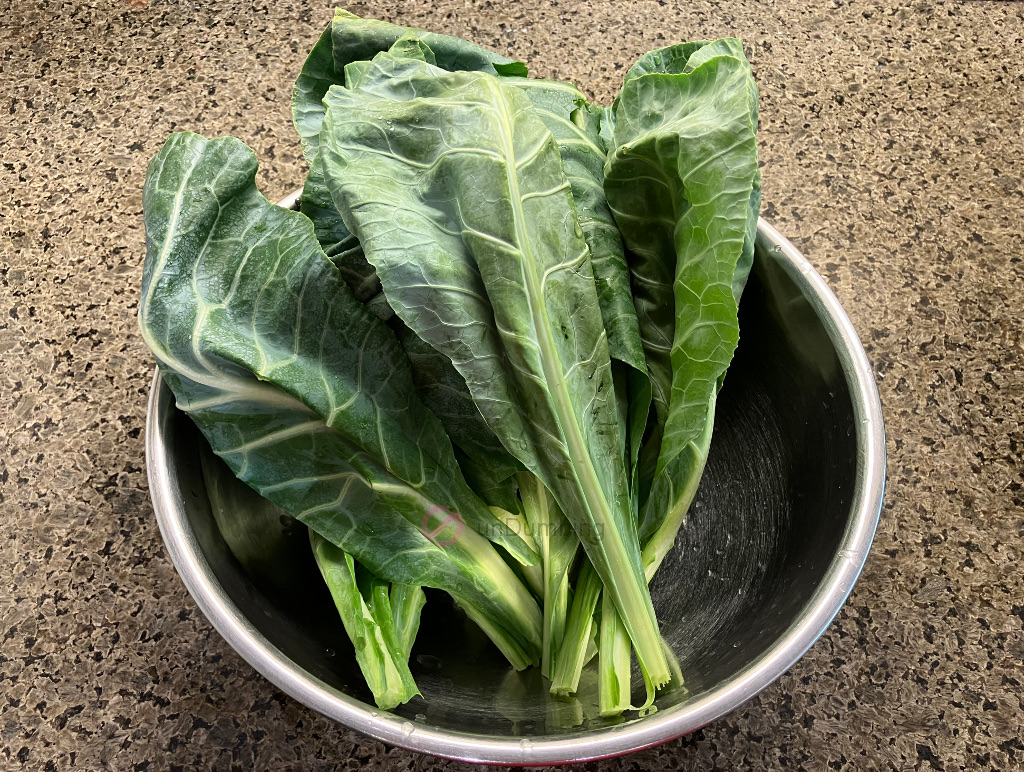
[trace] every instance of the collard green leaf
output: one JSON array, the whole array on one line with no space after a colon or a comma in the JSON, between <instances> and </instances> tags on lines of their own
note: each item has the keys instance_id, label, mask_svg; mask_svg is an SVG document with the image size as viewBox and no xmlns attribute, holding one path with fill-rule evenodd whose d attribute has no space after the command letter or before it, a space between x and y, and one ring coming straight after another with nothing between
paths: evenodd
<instances>
[{"instance_id":1,"label":"collard green leaf","mask_svg":"<svg viewBox=\"0 0 1024 772\"><path fill-rule=\"evenodd\" d=\"M690 65L691 59L697 52L709 45L710 41L700 40L699 41L685 42L650 51L641 56L627 72L624 83L649 74L681 74L690 72L700 61Z\"/></svg>"},{"instance_id":2,"label":"collard green leaf","mask_svg":"<svg viewBox=\"0 0 1024 772\"><path fill-rule=\"evenodd\" d=\"M301 195L301 210L313 223L319 244L338 268L358 299L366 304L381 289L374 270L366 261L356 239L349 231L331 199L316 150L324 111L322 99L330 85L358 88L364 79L386 80L397 76L396 65L408 67L411 59L436 68L437 59L432 50L414 31L377 21L359 19L346 12L339 12L336 17L339 43L343 50L335 70L333 24L314 49L296 83L293 110L294 121L311 167ZM440 62L452 68L465 67L493 71L495 67L519 75L525 75L525 67L518 69L518 63L501 63L496 55L470 54L465 41L438 35L429 35L444 53ZM374 300L370 310L385 320L392 315L381 295ZM387 51L391 55L383 58L376 46L389 42L394 35L399 35ZM349 59L362 54L374 59Z\"/></svg>"},{"instance_id":3,"label":"collard green leaf","mask_svg":"<svg viewBox=\"0 0 1024 772\"><path fill-rule=\"evenodd\" d=\"M648 74L686 74L712 58L723 55L733 57L749 65L743 52L741 41L734 38L725 38L713 41L701 41L687 42L648 52L637 61L627 74L626 81ZM749 201L750 213L743 251L737 265L733 280L733 292L738 304L753 262L756 230L761 198L761 174L757 170ZM751 102L751 120L756 130L758 119L756 99Z\"/></svg>"},{"instance_id":4,"label":"collard green leaf","mask_svg":"<svg viewBox=\"0 0 1024 772\"><path fill-rule=\"evenodd\" d=\"M541 638L540 610L481 532L529 563L537 558L523 540L502 524L465 484L441 424L415 397L406 360L392 332L355 299L317 243L307 218L269 204L255 188L256 159L245 145L229 137L210 141L193 134L173 135L151 164L143 194L148 250L139 324L181 409L195 421L213 448L238 477L355 558L378 577L402 583L448 590L519 668L538 658ZM426 537L450 518L454 510L466 525L451 544Z\"/></svg>"},{"instance_id":5,"label":"collard green leaf","mask_svg":"<svg viewBox=\"0 0 1024 772\"><path fill-rule=\"evenodd\" d=\"M651 492L641 511L640 540L651 548L644 554L648 573L674 539L706 460L715 395L738 342L737 290L749 269L748 240L755 226L759 184L756 140L757 90L738 41L721 41L694 49L680 73L679 61L688 49L681 47L661 61L668 71L657 71L656 52L647 57L646 73L627 80L615 104L614 149L607 160L605 186L609 202L631 255L634 295L652 381L658 423L654 438L658 452Z\"/></svg>"},{"instance_id":6,"label":"collard green leaf","mask_svg":"<svg viewBox=\"0 0 1024 772\"><path fill-rule=\"evenodd\" d=\"M301 211L313 221L318 239L326 252L344 272L348 262L354 262L353 269L358 271L364 264L351 256L357 244L334 207L324 186L322 167L317 159L319 135L325 111L322 100L330 87L346 85L353 88L375 55L393 49L395 55L404 59L417 59L447 70L471 69L526 77L526 66L461 39L400 26L372 19L363 19L341 9L336 9L334 18L312 49L295 83L292 98L293 121L310 168L301 199ZM373 281L372 272L363 276L369 283Z\"/></svg>"},{"instance_id":7,"label":"collard green leaf","mask_svg":"<svg viewBox=\"0 0 1024 772\"><path fill-rule=\"evenodd\" d=\"M390 323L409 360L417 394L427 408L438 417L455 446L460 450L459 464L472 488L490 505L498 506L513 513L519 508L515 500L515 485L511 478L523 467L504 447L487 424L476 405L464 379L447 357L424 341L396 317Z\"/></svg>"},{"instance_id":8,"label":"collard green leaf","mask_svg":"<svg viewBox=\"0 0 1024 772\"><path fill-rule=\"evenodd\" d=\"M333 20L312 49L296 81L292 98L293 121L300 136L305 157L311 163L315 159L322 122L325 114L322 100L331 86L345 84L345 67L351 63L371 60L378 53L387 51L400 40L412 33L434 54L434 64L445 70L476 70L505 75L527 76L526 66L462 39L370 19L362 19L342 9L336 9ZM408 47L404 43L400 53L408 55Z\"/></svg>"},{"instance_id":9,"label":"collard green leaf","mask_svg":"<svg viewBox=\"0 0 1024 772\"><path fill-rule=\"evenodd\" d=\"M522 92L485 73L464 72L402 79L390 99L385 82L368 91L332 88L325 99L328 110L320 143L325 173L335 204L376 269L393 310L423 339L448 356L464 378L483 416L506 448L545 483L573 524L622 613L640 660L659 684L669 677L649 596L639 564L607 344L589 257L555 141ZM411 88L418 98L405 99Z\"/></svg>"},{"instance_id":10,"label":"collard green leaf","mask_svg":"<svg viewBox=\"0 0 1024 772\"><path fill-rule=\"evenodd\" d=\"M607 139L601 137L601 121L609 112L587 103L583 94L569 84L533 79L508 79L525 92L558 143L564 169L572 189L580 223L590 251L604 324L607 332L623 437L628 437L628 462L631 468L631 505L636 516L639 502L639 479L638 456L651 405L651 389L631 290L629 272L621 237L606 199L603 186ZM602 645L600 667L600 706L602 715L617 715L630 707L631 646L627 632L608 595L604 593L600 626ZM567 598L558 595L554 603L544 596L545 640L541 663L546 676L555 671L548 663L563 646ZM564 656L582 663L578 655L585 651L585 640L564 642ZM541 543L541 565L548 569L544 547Z\"/></svg>"},{"instance_id":11,"label":"collard green leaf","mask_svg":"<svg viewBox=\"0 0 1024 772\"><path fill-rule=\"evenodd\" d=\"M603 188L606 154L600 134L601 109L588 104L583 94L571 84L539 79L507 78L505 82L520 88L529 98L537 113L557 142L565 175L569 180L579 222L590 253L602 317L608 337L609 354L613 360L627 367L613 374L618 405L622 411L623 435L629 446L628 463L632 471L635 466L651 403L651 391L640 333L632 297L629 272L621 237L607 202Z\"/></svg>"},{"instance_id":12,"label":"collard green leaf","mask_svg":"<svg viewBox=\"0 0 1024 772\"><path fill-rule=\"evenodd\" d=\"M309 173L306 178L300 200L300 211L312 221L317 239L323 250L337 265L339 257L343 258L353 250L358 250L358 242L348 230L333 204L323 176L323 169L317 157L311 163ZM379 291L379 283L375 286Z\"/></svg>"},{"instance_id":13,"label":"collard green leaf","mask_svg":"<svg viewBox=\"0 0 1024 772\"><path fill-rule=\"evenodd\" d=\"M634 466L647 420L650 403L650 388L641 340L629 283L629 273L621 240L603 191L603 171L605 156L597 120L587 119L599 113L586 102L584 95L569 83L508 76L502 79L503 84L513 85L527 95L540 118L555 138L576 207L577 217L591 255L591 263L599 296L599 305L607 333L610 357L627 368L614 373L613 381L621 414L621 436L629 439L628 465ZM417 96L417 77L443 75L445 70L431 66L429 50L418 39L407 36L402 40L413 53L409 57L396 46L384 54L379 54L370 62L360 62L358 81L348 76L349 87L392 99L411 99Z\"/></svg>"},{"instance_id":14,"label":"collard green leaf","mask_svg":"<svg viewBox=\"0 0 1024 772\"><path fill-rule=\"evenodd\" d=\"M322 101L331 85L344 84L344 62L336 69L332 35L333 23L325 29L308 55L293 88L291 104L293 123L300 138L303 154L311 165L316 156L317 144L324 113Z\"/></svg>"},{"instance_id":15,"label":"collard green leaf","mask_svg":"<svg viewBox=\"0 0 1024 772\"><path fill-rule=\"evenodd\" d=\"M519 88L526 94L558 145L564 171L569 181L579 221L590 252L603 322L607 333L622 434L629 444L627 459L632 471L631 507L638 507L638 455L651 404L651 388L633 301L628 268L621 237L603 191L606 148L599 132L603 110L587 103L584 95L571 84L537 79L509 78L504 81ZM542 671L545 676L553 675L555 657L563 643L568 610L569 589L567 572L576 551L575 539L546 542L538 539L545 579L544 613L545 625ZM609 597L606 593L600 634L617 645L602 652L601 683L602 714L620 713L629 707L631 643ZM532 508L526 502L530 484L520 484L528 519ZM574 642L566 644L565 655L573 658L578 649ZM535 503L534 510L546 511ZM535 501L543 502L539 491Z\"/></svg>"},{"instance_id":16,"label":"collard green leaf","mask_svg":"<svg viewBox=\"0 0 1024 772\"><path fill-rule=\"evenodd\" d=\"M632 463L646 422L649 403L642 346L629 287L629 275L620 239L602 189L604 156L599 139L573 120L575 111L586 104L583 94L570 84L508 76L503 80L526 93L557 141L592 262L599 291L599 303L608 333L610 355L642 374L636 381L633 430L635 441ZM494 447L480 448L480 440L497 442L474 406L461 377L443 354L417 339L414 333L398 335L411 359L418 390L429 408L439 415L454 443L464 451L473 468L466 472L490 491L521 466L509 466L510 457L496 459ZM353 62L346 66L346 87L397 98L416 98L416 77L443 75L447 71L433 65L436 60L429 46L408 32L385 53L378 54L370 61ZM319 158L310 177L322 181ZM622 407L626 408L628 396L624 384ZM466 399L453 400L449 397L464 394ZM622 383L627 385L629 376L623 376Z\"/></svg>"}]
</instances>

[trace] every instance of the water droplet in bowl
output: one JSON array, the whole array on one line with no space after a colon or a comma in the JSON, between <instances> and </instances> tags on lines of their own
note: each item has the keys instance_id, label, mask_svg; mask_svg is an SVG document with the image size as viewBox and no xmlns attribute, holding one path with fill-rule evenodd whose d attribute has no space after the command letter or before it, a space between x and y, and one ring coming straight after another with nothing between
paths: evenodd
<instances>
[{"instance_id":1,"label":"water droplet in bowl","mask_svg":"<svg viewBox=\"0 0 1024 772\"><path fill-rule=\"evenodd\" d=\"M440 670L443 665L443 661L438 657L428 654L420 654L416 656L416 662L423 667L433 670Z\"/></svg>"}]
</instances>

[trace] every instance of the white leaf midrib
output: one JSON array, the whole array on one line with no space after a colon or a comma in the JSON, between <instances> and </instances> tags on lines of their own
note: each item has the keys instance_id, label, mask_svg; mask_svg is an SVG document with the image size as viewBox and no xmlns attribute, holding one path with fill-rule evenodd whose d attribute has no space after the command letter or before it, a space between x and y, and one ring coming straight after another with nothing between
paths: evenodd
<instances>
[{"instance_id":1,"label":"white leaf midrib","mask_svg":"<svg viewBox=\"0 0 1024 772\"><path fill-rule=\"evenodd\" d=\"M569 465L577 484L584 494L582 503L587 507L587 515L593 525L617 523L602 485L598 479L563 377L564 370L556 348L541 289L537 283L537 261L532 249L532 243L525 229L526 214L523 208L517 169L522 162L516 162L516 153L511 140L515 135L507 103L496 82L481 79L491 91L497 109L493 112L499 123L497 135L501 141L506 161L502 165L506 173L517 243L525 264L524 276L526 293L535 330L547 393L552 395L553 414L560 427L560 435L567 444L566 448ZM551 137L550 132L545 128L545 144ZM618 535L617 528L611 528L611 534ZM530 156L537 149L531 147Z\"/></svg>"}]
</instances>

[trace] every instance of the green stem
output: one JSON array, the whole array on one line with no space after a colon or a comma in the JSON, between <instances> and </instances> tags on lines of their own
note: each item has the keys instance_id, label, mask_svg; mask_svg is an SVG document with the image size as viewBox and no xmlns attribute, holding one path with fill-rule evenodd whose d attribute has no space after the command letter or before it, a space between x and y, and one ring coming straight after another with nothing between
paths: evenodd
<instances>
[{"instance_id":1,"label":"green stem","mask_svg":"<svg viewBox=\"0 0 1024 772\"><path fill-rule=\"evenodd\" d=\"M476 622L506 656L515 669L520 670L540 662L543 625L541 611L533 597L514 572L487 540L471 528L465 527L457 541L448 547L456 563L466 563L466 579L474 585L476 592L452 593L471 619Z\"/></svg>"},{"instance_id":2,"label":"green stem","mask_svg":"<svg viewBox=\"0 0 1024 772\"><path fill-rule=\"evenodd\" d=\"M587 659L595 608L602 589L602 581L588 559L581 569L567 623L562 646L557 653L554 672L551 678L551 692L560 696L567 696L576 692L582 671Z\"/></svg>"},{"instance_id":3,"label":"green stem","mask_svg":"<svg viewBox=\"0 0 1024 772\"><path fill-rule=\"evenodd\" d=\"M568 572L574 560L579 547L579 540L556 503L539 478L528 472L519 472L517 477L525 515L541 560L542 577L540 594L543 600L543 637L541 666L543 675L550 678L555 655L563 640L568 612L569 589Z\"/></svg>"},{"instance_id":4,"label":"green stem","mask_svg":"<svg viewBox=\"0 0 1024 772\"><path fill-rule=\"evenodd\" d=\"M422 609L427 599L421 586L393 583L390 590L390 602L393 614L393 621L400 647L408 660L414 642L419 629Z\"/></svg>"},{"instance_id":5,"label":"green stem","mask_svg":"<svg viewBox=\"0 0 1024 772\"><path fill-rule=\"evenodd\" d=\"M607 593L602 593L602 601L598 653L599 653L599 707L601 716L616 716L629 709L631 701L631 675L630 671L632 650L628 634Z\"/></svg>"},{"instance_id":6,"label":"green stem","mask_svg":"<svg viewBox=\"0 0 1024 772\"><path fill-rule=\"evenodd\" d=\"M367 573L363 577L367 595L360 591L356 563L351 556L310 530L311 543L316 561L334 601L346 631L354 646L356 660L379 708L389 710L408 701L419 692L408 666L408 651L401 646L395 627L386 583Z\"/></svg>"}]
</instances>

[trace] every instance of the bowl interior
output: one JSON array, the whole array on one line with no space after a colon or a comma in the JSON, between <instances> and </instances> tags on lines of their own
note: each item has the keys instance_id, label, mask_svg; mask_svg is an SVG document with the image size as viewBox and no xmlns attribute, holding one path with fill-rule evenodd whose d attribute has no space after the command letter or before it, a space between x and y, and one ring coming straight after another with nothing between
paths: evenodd
<instances>
[{"instance_id":1,"label":"bowl interior","mask_svg":"<svg viewBox=\"0 0 1024 772\"><path fill-rule=\"evenodd\" d=\"M651 586L664 636L677 654L686 686L658 696L658 711L704 696L750 665L798 621L834 559L850 522L858 454L851 392L832 341L810 303L763 239L759 239L755 268L740 304L741 342L720 396L711 455L697 497L674 549ZM515 674L487 639L440 593L430 591L410 666L423 695L393 712L425 727L497 737L550 738L641 718L607 720L596 717L596 668L589 665L578 702L552 702L537 670ZM278 541L282 562L297 561L302 570L269 579L247 575L228 549L211 514L197 457L202 437L187 418L169 409L163 427L170 482L180 491L187 522L216 579L251 627L313 678L372 707L372 699L352 656L352 649L313 564L304 538L290 538L285 525ZM642 681L635 672L636 701L642 702ZM162 403L174 404L165 385Z\"/></svg>"}]
</instances>

